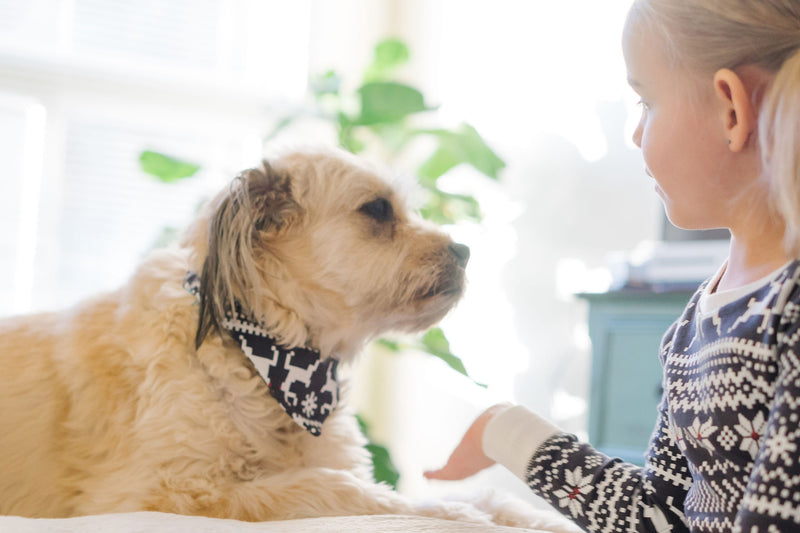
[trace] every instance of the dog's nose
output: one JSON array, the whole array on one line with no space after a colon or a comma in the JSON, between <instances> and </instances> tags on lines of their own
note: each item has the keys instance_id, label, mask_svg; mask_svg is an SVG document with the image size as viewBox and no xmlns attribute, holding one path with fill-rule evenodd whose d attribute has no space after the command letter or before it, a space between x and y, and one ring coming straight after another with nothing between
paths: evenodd
<instances>
[{"instance_id":1,"label":"dog's nose","mask_svg":"<svg viewBox=\"0 0 800 533\"><path fill-rule=\"evenodd\" d=\"M459 263L462 267L466 267L467 264L470 257L470 250L468 246L458 243L453 243L449 245L450 251L455 255Z\"/></svg>"}]
</instances>

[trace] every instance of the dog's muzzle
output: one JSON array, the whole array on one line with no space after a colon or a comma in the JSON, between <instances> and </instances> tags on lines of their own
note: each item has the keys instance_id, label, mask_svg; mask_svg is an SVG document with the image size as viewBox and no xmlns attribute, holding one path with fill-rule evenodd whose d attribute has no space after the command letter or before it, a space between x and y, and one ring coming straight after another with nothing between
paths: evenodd
<instances>
[{"instance_id":1,"label":"dog's muzzle","mask_svg":"<svg viewBox=\"0 0 800 533\"><path fill-rule=\"evenodd\" d=\"M460 295L464 289L465 271L470 255L470 249L465 245L457 243L452 243L447 246L447 263L442 269L438 278L433 285L418 293L416 297L423 300L439 296L449 296Z\"/></svg>"}]
</instances>

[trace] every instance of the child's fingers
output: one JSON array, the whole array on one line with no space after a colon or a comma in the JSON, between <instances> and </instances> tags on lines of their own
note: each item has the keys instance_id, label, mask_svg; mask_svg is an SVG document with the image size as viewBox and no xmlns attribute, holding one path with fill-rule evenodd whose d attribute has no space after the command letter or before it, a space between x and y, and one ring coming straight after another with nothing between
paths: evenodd
<instances>
[{"instance_id":1,"label":"child's fingers","mask_svg":"<svg viewBox=\"0 0 800 533\"><path fill-rule=\"evenodd\" d=\"M471 465L465 464L461 461L455 460L451 457L449 461L442 467L437 470L427 471L423 474L426 479L455 481L464 479L472 475L482 468L476 468Z\"/></svg>"},{"instance_id":2,"label":"child's fingers","mask_svg":"<svg viewBox=\"0 0 800 533\"><path fill-rule=\"evenodd\" d=\"M494 461L481 454L477 456L471 453L466 453L462 446L456 449L444 466L437 470L433 470L427 471L423 474L425 478L433 480L442 480L453 481L465 479L494 464Z\"/></svg>"},{"instance_id":3,"label":"child's fingers","mask_svg":"<svg viewBox=\"0 0 800 533\"><path fill-rule=\"evenodd\" d=\"M464 479L470 475L459 469L452 467L449 463L438 470L427 471L423 474L426 479L437 480L454 481Z\"/></svg>"},{"instance_id":4,"label":"child's fingers","mask_svg":"<svg viewBox=\"0 0 800 533\"><path fill-rule=\"evenodd\" d=\"M459 449L456 449L444 466L436 470L427 471L423 474L425 478L439 480L458 480L463 479L469 475L465 473L465 470L461 464L457 457Z\"/></svg>"},{"instance_id":5,"label":"child's fingers","mask_svg":"<svg viewBox=\"0 0 800 533\"><path fill-rule=\"evenodd\" d=\"M446 472L446 469L440 468L442 469L425 471L423 475L426 479L435 480L450 480Z\"/></svg>"},{"instance_id":6,"label":"child's fingers","mask_svg":"<svg viewBox=\"0 0 800 533\"><path fill-rule=\"evenodd\" d=\"M476 419L464 435L461 441L455 449L444 466L437 470L426 471L423 475L428 479L456 481L467 478L492 465L496 462L486 456L482 449L482 440L485 427L492 416L500 410L507 409L509 404L498 404L488 409Z\"/></svg>"}]
</instances>

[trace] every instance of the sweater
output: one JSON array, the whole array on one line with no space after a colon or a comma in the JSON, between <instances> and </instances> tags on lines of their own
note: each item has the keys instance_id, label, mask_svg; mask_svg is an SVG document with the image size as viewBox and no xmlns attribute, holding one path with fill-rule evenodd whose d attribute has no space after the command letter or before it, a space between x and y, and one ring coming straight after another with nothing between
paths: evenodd
<instances>
[{"instance_id":1,"label":"sweater","mask_svg":"<svg viewBox=\"0 0 800 533\"><path fill-rule=\"evenodd\" d=\"M606 455L521 406L510 407L494 416L485 429L483 445L487 455L510 469L534 491L588 532L646 531L651 532L679 531L764 533L800 531L800 330L800 261L794 261L761 280L734 291L711 292L724 270L699 286L679 319L664 334L659 355L663 368L663 394L643 468Z\"/></svg>"}]
</instances>

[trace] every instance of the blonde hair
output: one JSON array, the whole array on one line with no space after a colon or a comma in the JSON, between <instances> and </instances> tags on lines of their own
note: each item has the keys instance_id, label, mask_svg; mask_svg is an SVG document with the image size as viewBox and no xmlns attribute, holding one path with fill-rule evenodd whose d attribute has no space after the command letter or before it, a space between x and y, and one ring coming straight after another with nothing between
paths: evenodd
<instances>
[{"instance_id":1,"label":"blonde hair","mask_svg":"<svg viewBox=\"0 0 800 533\"><path fill-rule=\"evenodd\" d=\"M646 22L664 37L669 60L691 72L711 76L721 68L735 69L745 65L754 65L774 74L763 96L758 118L758 140L763 168L769 179L770 198L786 224L785 247L793 256L800 255L800 0L635 0L629 14L629 21Z\"/></svg>"}]
</instances>

